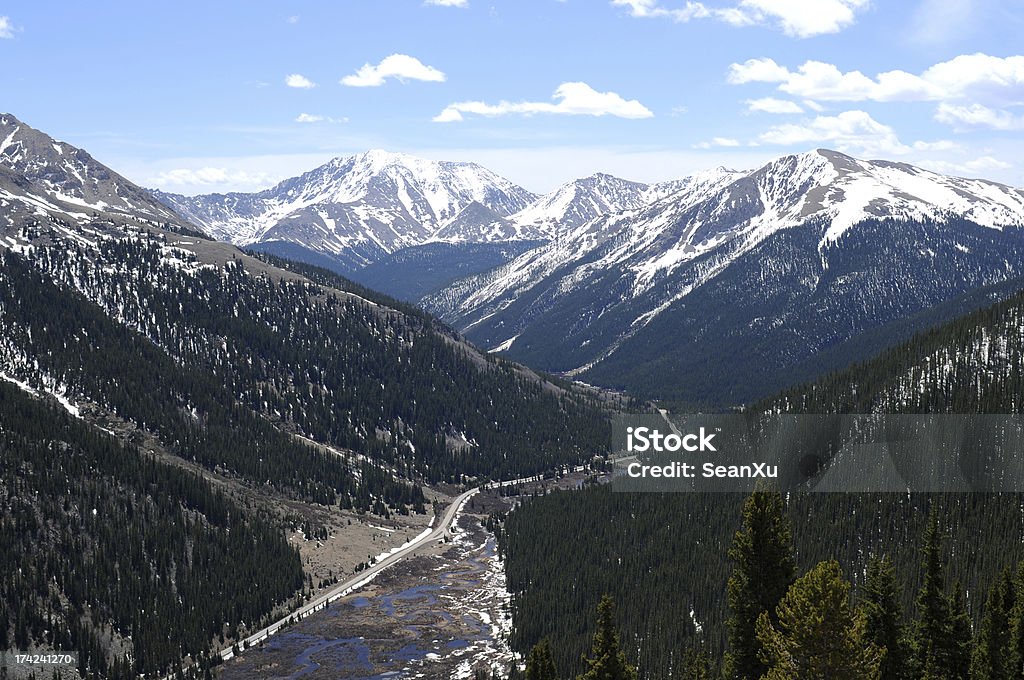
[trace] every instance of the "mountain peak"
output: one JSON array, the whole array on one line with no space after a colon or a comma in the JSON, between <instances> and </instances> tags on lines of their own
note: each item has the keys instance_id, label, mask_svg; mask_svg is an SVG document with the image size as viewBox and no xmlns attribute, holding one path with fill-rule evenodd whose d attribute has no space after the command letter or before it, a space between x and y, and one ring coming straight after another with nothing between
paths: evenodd
<instances>
[{"instance_id":1,"label":"mountain peak","mask_svg":"<svg viewBox=\"0 0 1024 680\"><path fill-rule=\"evenodd\" d=\"M29 186L0 186L0 194L23 201L27 199L26 193L33 195L28 208L30 212L42 210L81 222L94 219L97 213L144 215L153 221L178 223L184 226L174 213L141 188L97 161L85 151L65 142L61 142L21 121L11 113L0 114L0 167L27 181Z\"/></svg>"},{"instance_id":2,"label":"mountain peak","mask_svg":"<svg viewBox=\"0 0 1024 680\"><path fill-rule=\"evenodd\" d=\"M358 166L367 166L377 173L385 168L397 166L398 167L413 168L436 163L431 161L405 153L388 151L381 149L371 149L342 160L350 160Z\"/></svg>"}]
</instances>

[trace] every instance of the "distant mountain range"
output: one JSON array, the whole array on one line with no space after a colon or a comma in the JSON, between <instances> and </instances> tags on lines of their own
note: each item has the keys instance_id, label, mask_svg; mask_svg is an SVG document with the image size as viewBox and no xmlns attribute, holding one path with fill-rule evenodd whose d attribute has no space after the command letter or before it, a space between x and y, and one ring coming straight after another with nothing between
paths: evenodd
<instances>
[{"instance_id":1,"label":"distant mountain range","mask_svg":"<svg viewBox=\"0 0 1024 680\"><path fill-rule=\"evenodd\" d=\"M488 269L529 248L602 215L640 207L683 188L686 180L649 185L600 174L569 182L548 195L537 196L475 163L429 161L404 154L376 150L336 160L260 193L209 194L191 197L155 191L154 196L215 238L246 248L297 258L329 267L369 285L384 285L388 293L411 300L456 278ZM404 266L411 259L424 264L412 273ZM424 269L450 274L439 280Z\"/></svg>"},{"instance_id":2,"label":"distant mountain range","mask_svg":"<svg viewBox=\"0 0 1024 680\"><path fill-rule=\"evenodd\" d=\"M1024 223L1024 192L988 181L948 177L902 163L863 160L822 149L780 158L750 172L718 168L653 186L599 174L573 181L540 198L475 165L426 161L377 151L337 160L261 194L159 198L211 233L235 243L327 266L394 296L419 303L465 333L473 342L543 369L650 396L721 405L741 403L868 356L927 326L999 299L1015 289L1024 264L1020 228Z\"/></svg>"},{"instance_id":3,"label":"distant mountain range","mask_svg":"<svg viewBox=\"0 0 1024 680\"><path fill-rule=\"evenodd\" d=\"M969 310L1015 290L1024 269L1024 191L999 184L944 176L905 164L855 159L834 151L822 150L780 158L748 174L719 170L685 180L678 191L638 209L606 214L578 226L494 269L458 281L423 299L424 306L466 333L472 341L545 370L563 372L597 384L692 402L740 403L867 356L921 327Z\"/></svg>"},{"instance_id":4,"label":"distant mountain range","mask_svg":"<svg viewBox=\"0 0 1024 680\"><path fill-rule=\"evenodd\" d=\"M349 157L337 158L320 167L255 194L230 193L189 197L155 192L159 199L215 238L245 247L279 243L295 244L333 259L341 271L358 269L399 250L434 240L485 242L543 238L548 235L536 229L524 231L505 219L535 201L535 195L474 163L437 162L376 150Z\"/></svg>"}]
</instances>

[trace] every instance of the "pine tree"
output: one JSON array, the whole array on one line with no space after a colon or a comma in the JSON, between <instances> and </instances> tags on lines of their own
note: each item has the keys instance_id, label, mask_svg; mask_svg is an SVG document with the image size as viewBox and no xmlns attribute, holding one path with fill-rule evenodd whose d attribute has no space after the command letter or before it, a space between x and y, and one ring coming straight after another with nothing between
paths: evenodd
<instances>
[{"instance_id":1,"label":"pine tree","mask_svg":"<svg viewBox=\"0 0 1024 680\"><path fill-rule=\"evenodd\" d=\"M526 680L557 680L558 676L557 671L551 651L549 641L545 638L532 648L527 658L526 667Z\"/></svg>"},{"instance_id":2,"label":"pine tree","mask_svg":"<svg viewBox=\"0 0 1024 680\"><path fill-rule=\"evenodd\" d=\"M933 510L926 530L922 564L923 580L917 599L918 615L915 631L915 650L918 666L925 677L938 679L956 677L949 674L951 662L952 628L949 600L945 593L943 562L941 553L942 533L939 526L937 513Z\"/></svg>"},{"instance_id":3,"label":"pine tree","mask_svg":"<svg viewBox=\"0 0 1024 680\"><path fill-rule=\"evenodd\" d=\"M960 680L968 680L970 672L973 633L971 619L967 610L965 596L961 585L958 581L954 586L953 594L950 600L950 617L951 636L949 644L950 654L950 661L949 665L950 677Z\"/></svg>"},{"instance_id":4,"label":"pine tree","mask_svg":"<svg viewBox=\"0 0 1024 680\"><path fill-rule=\"evenodd\" d=\"M769 680L878 680L884 651L867 638L865 617L850 604L851 584L843 579L838 562L832 560L821 563L793 584L777 607L777 624L773 624L767 612L762 612L757 621L757 637L762 646L761 658L769 668L762 677Z\"/></svg>"},{"instance_id":5,"label":"pine tree","mask_svg":"<svg viewBox=\"0 0 1024 680\"><path fill-rule=\"evenodd\" d=\"M1024 561L1018 567L1016 575L1011 584L1011 593L1012 605L1010 609L1010 633L1011 639L1009 653L1010 672L1009 677L1013 680L1024 680Z\"/></svg>"},{"instance_id":6,"label":"pine tree","mask_svg":"<svg viewBox=\"0 0 1024 680\"><path fill-rule=\"evenodd\" d=\"M918 615L914 638L916 662L922 676L930 680L964 680L968 679L971 661L972 628L962 588L958 582L951 596L947 596L945 590L945 577L941 550L943 534L939 526L938 514L933 510L930 515L923 550L923 581L917 599Z\"/></svg>"},{"instance_id":7,"label":"pine tree","mask_svg":"<svg viewBox=\"0 0 1024 680\"><path fill-rule=\"evenodd\" d=\"M679 680L712 680L714 676L712 669L711 659L707 653L701 650L690 649L685 653L680 671L672 675Z\"/></svg>"},{"instance_id":8,"label":"pine tree","mask_svg":"<svg viewBox=\"0 0 1024 680\"><path fill-rule=\"evenodd\" d=\"M768 670L761 658L761 645L756 634L756 627L759 616L766 612L770 623L776 623L775 612L778 604L794 580L796 568L792 553L791 531L784 509L784 500L778 492L758 490L747 499L743 509L743 526L735 535L728 554L735 567L729 579L727 592L730 615L728 621L728 633L730 649L725 661L725 676L733 680L757 680Z\"/></svg>"},{"instance_id":9,"label":"pine tree","mask_svg":"<svg viewBox=\"0 0 1024 680\"><path fill-rule=\"evenodd\" d=\"M972 657L970 673L971 680L1010 680L1012 661L1010 652L1011 648L1011 636L1010 611L1006 608L1013 603L1012 582L1008 569L989 590L979 634Z\"/></svg>"},{"instance_id":10,"label":"pine tree","mask_svg":"<svg viewBox=\"0 0 1024 680\"><path fill-rule=\"evenodd\" d=\"M901 609L893 564L888 556L870 560L867 571L862 608L865 616L867 639L879 647L886 650L880 669L881 680L903 680L910 677L908 643Z\"/></svg>"},{"instance_id":11,"label":"pine tree","mask_svg":"<svg viewBox=\"0 0 1024 680\"><path fill-rule=\"evenodd\" d=\"M590 658L582 657L587 670L579 676L577 680L637 680L637 670L626 662L625 652L621 649L619 637L614 620L614 603L610 596L604 595L599 603L598 610L597 630L594 636Z\"/></svg>"}]
</instances>

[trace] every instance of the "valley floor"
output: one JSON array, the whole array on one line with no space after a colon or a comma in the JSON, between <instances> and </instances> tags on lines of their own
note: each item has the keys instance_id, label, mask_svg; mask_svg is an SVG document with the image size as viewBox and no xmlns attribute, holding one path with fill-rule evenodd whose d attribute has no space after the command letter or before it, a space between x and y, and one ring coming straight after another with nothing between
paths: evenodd
<instances>
[{"instance_id":1,"label":"valley floor","mask_svg":"<svg viewBox=\"0 0 1024 680\"><path fill-rule=\"evenodd\" d=\"M249 678L335 678L366 680L380 678L470 678L478 667L507 669L513 658L505 640L511 624L503 565L496 555L495 540L483 526L479 515L461 514L453 540L401 561L359 591L336 602L224 664L219 675L225 680Z\"/></svg>"}]
</instances>

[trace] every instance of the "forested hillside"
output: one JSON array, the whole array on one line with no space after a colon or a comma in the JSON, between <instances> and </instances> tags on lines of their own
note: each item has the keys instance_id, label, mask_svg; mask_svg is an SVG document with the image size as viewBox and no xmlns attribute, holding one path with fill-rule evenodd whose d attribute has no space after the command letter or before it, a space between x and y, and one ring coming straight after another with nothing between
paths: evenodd
<instances>
[{"instance_id":1,"label":"forested hillside","mask_svg":"<svg viewBox=\"0 0 1024 680\"><path fill-rule=\"evenodd\" d=\"M757 406L756 410L776 412L835 413L1022 413L1024 403L1024 291L1006 300L936 328L918 334L912 339L870 360L831 374L818 381L793 388Z\"/></svg>"},{"instance_id":2,"label":"forested hillside","mask_svg":"<svg viewBox=\"0 0 1024 680\"><path fill-rule=\"evenodd\" d=\"M267 518L241 509L195 473L160 462L73 417L55 403L47 403L4 381L0 381L0 564L0 648L29 650L34 643L49 649L80 650L79 670L111 678L130 678L173 668L184 655L203 655L215 639L232 635L239 625L255 625L304 584L298 552L286 542L281 528Z\"/></svg>"},{"instance_id":3,"label":"forested hillside","mask_svg":"<svg viewBox=\"0 0 1024 680\"><path fill-rule=\"evenodd\" d=\"M16 254L0 254L0 322L5 330L0 347L5 372L44 390L65 392L98 405L156 435L176 455L210 469L235 475L306 500L322 503L338 503L339 494L348 505L360 498L368 510L370 494L388 494L397 499L423 498L419 489L394 489L378 475L364 474L361 482L344 459L328 456L286 434L250 409L235 402L234 393L198 368L180 364L144 335L120 325L75 292L53 284Z\"/></svg>"},{"instance_id":4,"label":"forested hillside","mask_svg":"<svg viewBox=\"0 0 1024 680\"><path fill-rule=\"evenodd\" d=\"M719 494L619 494L600 486L573 493L556 493L524 503L506 519L502 541L507 552L510 589L514 592L515 644L524 651L548 635L561 670L574 672L591 630L577 624L606 591L617 597L627 650L632 650L643 677L664 677L681 663L683 652L697 645L720 662L729 646L727 582L735 566L728 549L740 524L742 497ZM947 565L947 580L940 590L947 609L956 610L952 583L962 584L965 609L979 635L992 608L985 604L989 589L998 586L1004 570L1013 569L1024 556L1023 496L1015 494L793 494L786 503L798 575L826 560L837 559L845 577L853 583L858 602L865 597L866 576L872 559L887 556L892 560L900 623L909 625L922 615L919 592L927 580L921 554L930 512L935 512L944 539L940 560ZM1020 413L1024 348L1024 294L920 335L876 358L756 405L753 411L767 413Z\"/></svg>"}]
</instances>

